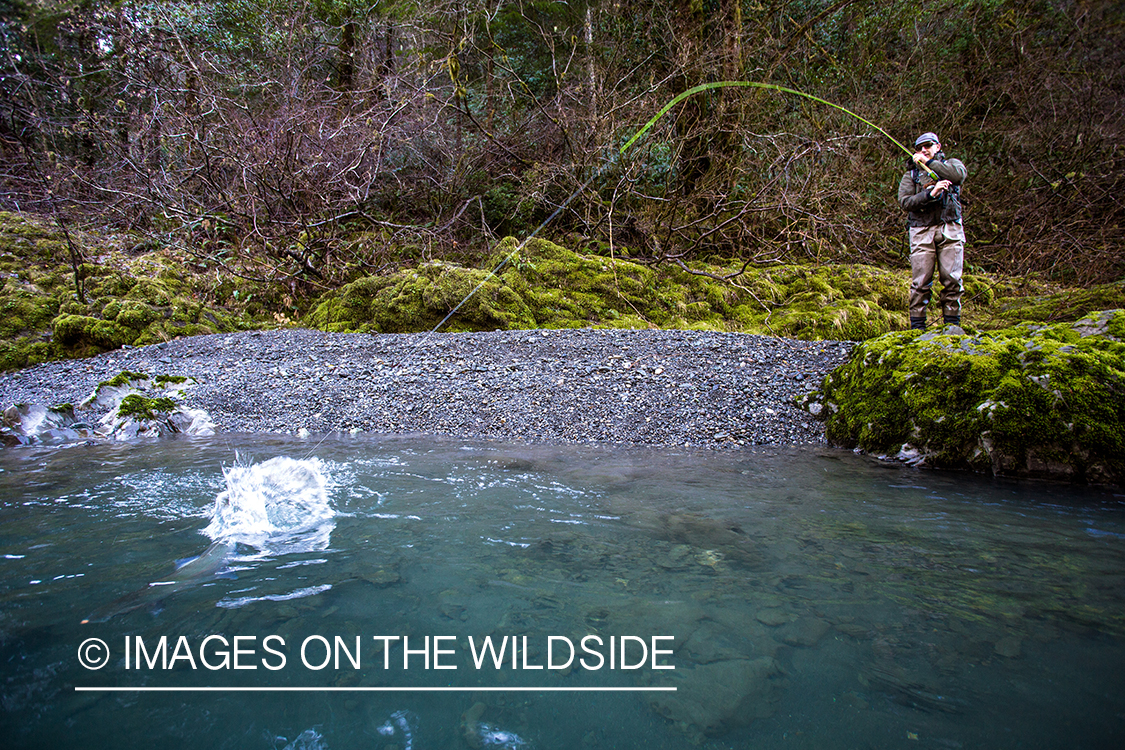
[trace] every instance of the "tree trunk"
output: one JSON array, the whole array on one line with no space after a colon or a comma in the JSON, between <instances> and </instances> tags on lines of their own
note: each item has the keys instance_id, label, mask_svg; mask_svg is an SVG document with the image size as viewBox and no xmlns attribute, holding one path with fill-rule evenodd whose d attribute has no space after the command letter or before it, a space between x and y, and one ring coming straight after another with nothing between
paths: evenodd
<instances>
[{"instance_id":1,"label":"tree trunk","mask_svg":"<svg viewBox=\"0 0 1125 750\"><path fill-rule=\"evenodd\" d=\"M338 74L337 78L338 88L341 92L350 92L354 90L355 82L355 70L354 53L356 38L357 24L353 21L348 21L343 25L338 50Z\"/></svg>"}]
</instances>

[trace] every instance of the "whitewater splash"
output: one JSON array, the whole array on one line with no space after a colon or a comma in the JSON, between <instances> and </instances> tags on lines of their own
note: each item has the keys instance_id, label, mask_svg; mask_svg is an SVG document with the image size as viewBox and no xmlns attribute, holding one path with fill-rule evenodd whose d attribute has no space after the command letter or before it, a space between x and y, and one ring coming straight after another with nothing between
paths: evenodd
<instances>
[{"instance_id":1,"label":"whitewater splash","mask_svg":"<svg viewBox=\"0 0 1125 750\"><path fill-rule=\"evenodd\" d=\"M224 470L227 488L216 497L210 523L202 532L212 540L212 544L198 556L179 563L170 577L149 584L98 609L82 622L103 622L115 616L156 603L178 591L229 573L233 562L245 563L276 555L312 552L327 549L335 526L335 513L327 496L327 481L320 461L315 459L298 460L286 457L277 457L258 464L238 465ZM274 594L223 602L218 606L235 607L263 599L281 600L314 595L331 586L304 588L288 594ZM247 548L254 551L245 555Z\"/></svg>"},{"instance_id":2,"label":"whitewater splash","mask_svg":"<svg viewBox=\"0 0 1125 750\"><path fill-rule=\"evenodd\" d=\"M407 710L400 710L393 713L387 721L377 729L378 733L389 740L394 739L398 741L403 750L413 750L414 744L414 737L419 721L418 716Z\"/></svg>"},{"instance_id":3,"label":"whitewater splash","mask_svg":"<svg viewBox=\"0 0 1125 750\"><path fill-rule=\"evenodd\" d=\"M201 531L215 543L248 545L266 554L284 554L317 551L328 548L331 533L335 526L335 514L327 495L327 481L320 461L316 459L299 460L286 457L277 457L258 464L238 465L224 470L227 488L216 497L210 524Z\"/></svg>"}]
</instances>

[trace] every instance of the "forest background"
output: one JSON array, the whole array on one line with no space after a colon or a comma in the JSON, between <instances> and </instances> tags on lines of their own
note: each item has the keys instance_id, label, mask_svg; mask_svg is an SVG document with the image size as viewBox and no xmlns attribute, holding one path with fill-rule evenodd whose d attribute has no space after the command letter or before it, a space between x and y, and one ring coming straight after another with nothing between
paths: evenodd
<instances>
[{"instance_id":1,"label":"forest background","mask_svg":"<svg viewBox=\"0 0 1125 750\"><path fill-rule=\"evenodd\" d=\"M965 161L970 175L964 191L971 272L1031 275L1081 287L1125 280L1125 131L1125 6L1115 0L451 0L228 0L216 1L0 0L0 210L50 217L59 228L103 226L141 238L133 250L173 246L197 270L279 285L296 316L304 302L350 281L434 260L480 266L506 234L525 238L583 184L590 183L544 230L542 235L581 252L619 255L652 266L718 261L744 265L860 263L902 269L906 255L904 218L894 194L909 157L884 136L837 109L772 90L720 87L686 99L622 155L620 146L674 96L700 84L725 80L758 81L799 90L849 108L909 145L922 130L938 131L948 154ZM93 254L70 242L70 261L77 281ZM216 283L214 303L238 292Z\"/></svg>"}]
</instances>

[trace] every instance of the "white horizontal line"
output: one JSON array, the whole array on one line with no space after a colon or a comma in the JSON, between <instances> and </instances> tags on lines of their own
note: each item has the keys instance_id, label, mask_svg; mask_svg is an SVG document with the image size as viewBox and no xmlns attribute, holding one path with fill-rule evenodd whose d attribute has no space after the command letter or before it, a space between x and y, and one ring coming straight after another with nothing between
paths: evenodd
<instances>
[{"instance_id":1,"label":"white horizontal line","mask_svg":"<svg viewBox=\"0 0 1125 750\"><path fill-rule=\"evenodd\" d=\"M95 686L91 687L75 686L75 692L643 692L647 691L666 692L677 692L677 687L480 687L328 687L207 687L179 686L171 687L149 686L124 687L120 686Z\"/></svg>"}]
</instances>

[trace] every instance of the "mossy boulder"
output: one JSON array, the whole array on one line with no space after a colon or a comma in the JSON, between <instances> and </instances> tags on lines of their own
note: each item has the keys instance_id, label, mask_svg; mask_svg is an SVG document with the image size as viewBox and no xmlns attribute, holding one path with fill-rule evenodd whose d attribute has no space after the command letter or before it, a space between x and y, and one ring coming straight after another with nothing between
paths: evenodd
<instances>
[{"instance_id":1,"label":"mossy boulder","mask_svg":"<svg viewBox=\"0 0 1125 750\"><path fill-rule=\"evenodd\" d=\"M602 327L625 328L643 328L658 324L650 318L667 316L667 307L660 304L658 287L660 279L652 269L620 258L581 254L546 240L533 239L520 246L516 239L508 237L501 242L489 263L494 268L507 259L499 273L504 283L526 301L536 327L548 328Z\"/></svg>"},{"instance_id":2,"label":"mossy boulder","mask_svg":"<svg viewBox=\"0 0 1125 750\"><path fill-rule=\"evenodd\" d=\"M598 326L615 327L648 327L637 310L652 308L655 273L638 265L594 256L587 257L543 240L532 240L520 249L515 238L506 238L486 265L489 270L465 268L454 264L437 262L385 276L362 278L324 296L306 320L312 325L329 331L402 332L430 330L456 309L442 330L467 331Z\"/></svg>"},{"instance_id":3,"label":"mossy boulder","mask_svg":"<svg viewBox=\"0 0 1125 750\"><path fill-rule=\"evenodd\" d=\"M76 284L67 246L60 231L41 219L0 212L0 370L15 369L55 359L88 356L126 345L146 345L181 336L237 330L257 326L237 309L232 311L213 303L214 275L193 275L180 257L156 243L137 243L131 235L93 234L75 228L70 235L87 259L78 266L81 294ZM122 251L124 247L144 246L143 254Z\"/></svg>"},{"instance_id":4,"label":"mossy boulder","mask_svg":"<svg viewBox=\"0 0 1125 750\"><path fill-rule=\"evenodd\" d=\"M222 312L206 309L203 305L187 299L174 298L168 306L157 307L136 299L112 299L98 312L99 302L93 302L85 306L69 303L63 306L62 313L52 320L51 357L84 357L128 345L141 346L168 340L178 336L187 336L236 330L241 327L238 322Z\"/></svg>"},{"instance_id":5,"label":"mossy boulder","mask_svg":"<svg viewBox=\"0 0 1125 750\"><path fill-rule=\"evenodd\" d=\"M1093 310L1125 309L1125 280L1086 288L1052 288L1020 280L1019 285L1013 280L1002 282L966 284L966 295L979 327L991 329L1009 327L1024 322L1050 323L1077 320Z\"/></svg>"},{"instance_id":6,"label":"mossy boulder","mask_svg":"<svg viewBox=\"0 0 1125 750\"><path fill-rule=\"evenodd\" d=\"M745 305L741 314L747 324L773 335L810 340L863 340L908 327L907 296L909 281L906 273L857 264L846 266L784 266L748 270L747 291L759 304Z\"/></svg>"},{"instance_id":7,"label":"mossy boulder","mask_svg":"<svg viewBox=\"0 0 1125 750\"><path fill-rule=\"evenodd\" d=\"M825 421L829 443L893 456L936 467L971 469L1001 475L1039 477L1112 484L1125 482L1125 309L1092 314L1075 322L1051 325L1025 324L993 332L976 334L901 332L879 337L857 345L848 362L826 377L820 393L804 397L800 403Z\"/></svg>"},{"instance_id":8,"label":"mossy boulder","mask_svg":"<svg viewBox=\"0 0 1125 750\"><path fill-rule=\"evenodd\" d=\"M54 320L54 340L65 350L74 356L85 356L116 348L131 342L130 333L114 321L109 321L90 316L64 314Z\"/></svg>"},{"instance_id":9,"label":"mossy boulder","mask_svg":"<svg viewBox=\"0 0 1125 750\"><path fill-rule=\"evenodd\" d=\"M325 330L397 333L432 329L468 297L443 329L453 331L471 331L534 327L535 323L521 298L488 272L441 262L434 262L386 276L365 277L324 295L306 320L311 325Z\"/></svg>"}]
</instances>

